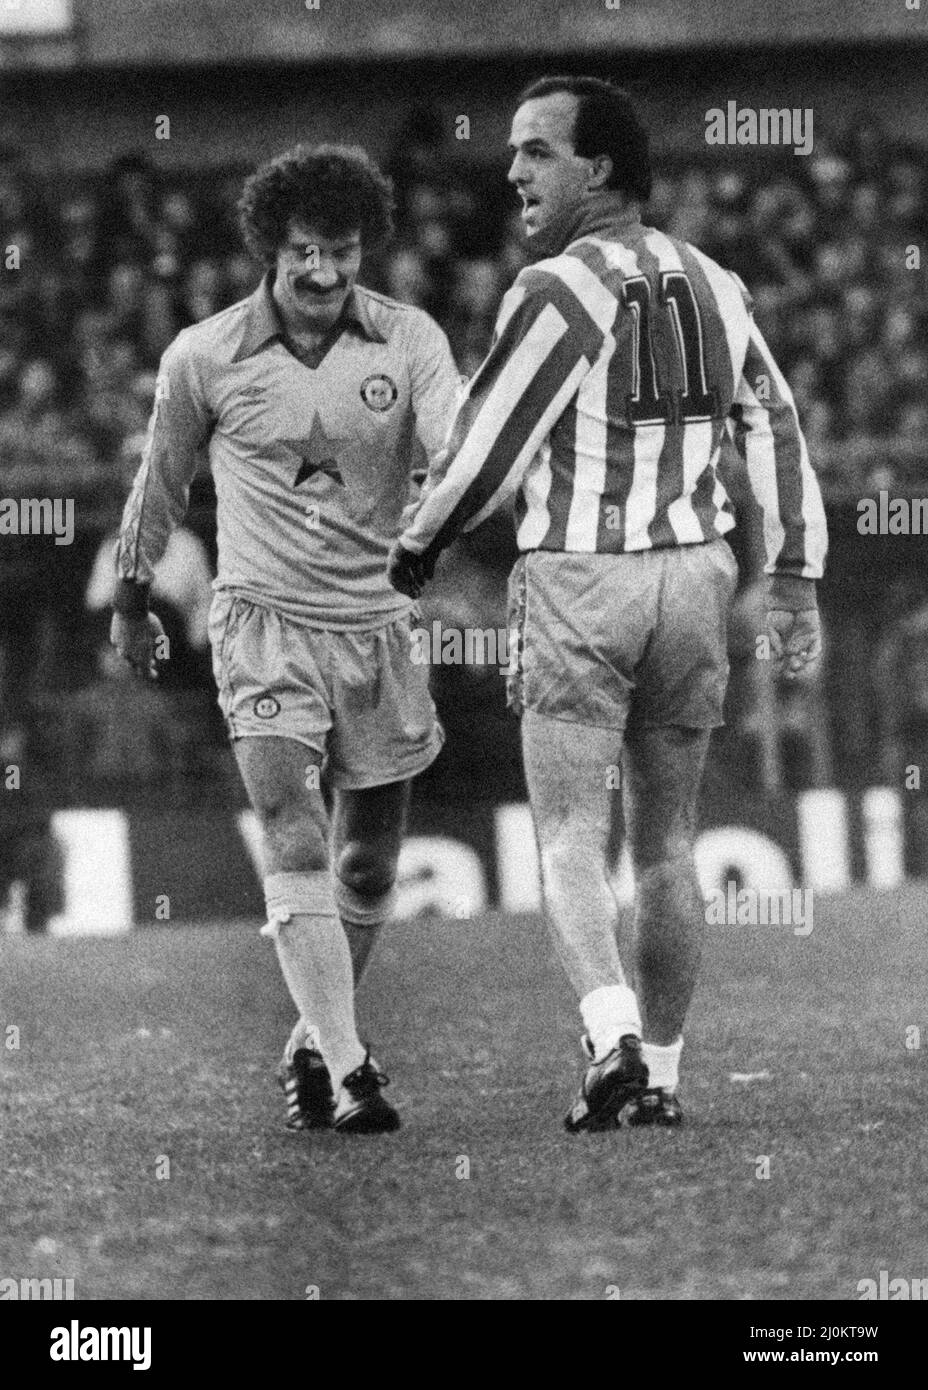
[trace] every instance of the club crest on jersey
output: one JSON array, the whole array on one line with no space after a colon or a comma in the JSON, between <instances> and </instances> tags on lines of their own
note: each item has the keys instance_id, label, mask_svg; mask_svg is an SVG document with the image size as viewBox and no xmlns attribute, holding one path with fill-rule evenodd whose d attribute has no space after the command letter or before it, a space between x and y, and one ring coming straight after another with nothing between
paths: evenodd
<instances>
[{"instance_id":1,"label":"club crest on jersey","mask_svg":"<svg viewBox=\"0 0 928 1390\"><path fill-rule=\"evenodd\" d=\"M396 383L386 374L376 374L366 378L361 387L361 395L364 402L370 409L379 412L383 412L389 409L398 398L398 389Z\"/></svg>"},{"instance_id":2,"label":"club crest on jersey","mask_svg":"<svg viewBox=\"0 0 928 1390\"><path fill-rule=\"evenodd\" d=\"M275 718L280 712L281 706L278 700L269 693L264 693L256 698L254 704L254 712L257 717L265 720Z\"/></svg>"}]
</instances>

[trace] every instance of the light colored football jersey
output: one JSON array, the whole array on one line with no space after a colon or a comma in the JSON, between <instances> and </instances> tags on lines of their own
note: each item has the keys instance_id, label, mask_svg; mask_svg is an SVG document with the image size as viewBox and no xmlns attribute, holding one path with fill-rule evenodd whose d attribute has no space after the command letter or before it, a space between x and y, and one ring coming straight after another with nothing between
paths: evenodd
<instances>
[{"instance_id":1,"label":"light colored football jersey","mask_svg":"<svg viewBox=\"0 0 928 1390\"><path fill-rule=\"evenodd\" d=\"M217 493L218 573L214 587L278 610L311 626L336 629L377 627L411 606L386 580L386 556L400 530L402 512L417 493L411 478L418 438L430 465L438 460L458 402L460 381L445 334L427 313L355 285L347 303L340 332L316 366L308 366L287 348L268 274L251 297L181 332L164 354L143 461L125 509L117 553L118 577L148 583L172 533L187 511L190 483L206 450Z\"/></svg>"}]
</instances>

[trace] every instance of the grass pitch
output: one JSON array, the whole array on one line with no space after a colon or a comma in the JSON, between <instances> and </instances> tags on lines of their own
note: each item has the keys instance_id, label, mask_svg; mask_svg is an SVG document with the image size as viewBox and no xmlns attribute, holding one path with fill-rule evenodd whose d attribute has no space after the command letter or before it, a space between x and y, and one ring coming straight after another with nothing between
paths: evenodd
<instances>
[{"instance_id":1,"label":"grass pitch","mask_svg":"<svg viewBox=\"0 0 928 1390\"><path fill-rule=\"evenodd\" d=\"M914 886L894 895L865 892L816 901L814 932L803 939L786 927L710 927L703 973L687 1034L681 1091L688 1122L682 1131L568 1136L560 1125L579 1080L578 1015L539 920L486 915L470 922L400 924L385 936L361 995L362 1036L371 1036L404 1121L399 1134L377 1137L287 1133L273 1072L293 1017L272 949L252 925L144 928L121 940L5 938L0 944L0 1276L73 1278L76 1298L209 1299L855 1299L862 1278L924 1277L928 1211L928 1147L925 1143L928 946L928 890Z\"/></svg>"}]
</instances>

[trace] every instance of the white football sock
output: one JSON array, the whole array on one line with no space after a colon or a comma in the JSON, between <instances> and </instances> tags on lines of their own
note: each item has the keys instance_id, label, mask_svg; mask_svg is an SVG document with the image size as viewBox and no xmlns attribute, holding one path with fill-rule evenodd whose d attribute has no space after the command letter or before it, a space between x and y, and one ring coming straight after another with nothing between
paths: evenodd
<instances>
[{"instance_id":1,"label":"white football sock","mask_svg":"<svg viewBox=\"0 0 928 1390\"><path fill-rule=\"evenodd\" d=\"M285 1055L288 1062L292 1062L295 1051L302 1048L319 1052L319 1029L314 1025L309 1024L301 1017L294 1027L286 1046Z\"/></svg>"},{"instance_id":2,"label":"white football sock","mask_svg":"<svg viewBox=\"0 0 928 1390\"><path fill-rule=\"evenodd\" d=\"M287 1062L292 1063L293 1057L296 1051L305 1046L306 1026L301 1017L295 1025L285 1047L284 1057Z\"/></svg>"},{"instance_id":3,"label":"white football sock","mask_svg":"<svg viewBox=\"0 0 928 1390\"><path fill-rule=\"evenodd\" d=\"M351 957L345 934L337 915L328 870L311 873L280 873L267 876L265 887L269 921L265 933L273 936L282 972L301 1019L312 1018L318 1033L318 1046L337 1090L344 1077L363 1062L366 1053L357 1035Z\"/></svg>"},{"instance_id":4,"label":"white football sock","mask_svg":"<svg viewBox=\"0 0 928 1390\"><path fill-rule=\"evenodd\" d=\"M594 1060L601 1060L614 1048L622 1036L630 1033L639 1038L643 1032L637 998L634 991L627 985L611 985L597 988L583 997L580 1002L580 1011L594 1051Z\"/></svg>"},{"instance_id":5,"label":"white football sock","mask_svg":"<svg viewBox=\"0 0 928 1390\"><path fill-rule=\"evenodd\" d=\"M675 1043L665 1046L660 1046L644 1041L642 1045L642 1057L649 1069L649 1088L662 1088L674 1094L678 1084L679 1063L683 1045L683 1035Z\"/></svg>"}]
</instances>

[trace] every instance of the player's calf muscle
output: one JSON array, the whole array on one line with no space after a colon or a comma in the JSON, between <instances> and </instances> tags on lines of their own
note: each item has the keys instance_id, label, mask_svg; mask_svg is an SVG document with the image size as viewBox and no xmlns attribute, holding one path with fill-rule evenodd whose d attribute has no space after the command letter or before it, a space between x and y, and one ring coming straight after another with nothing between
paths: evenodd
<instances>
[{"instance_id":1,"label":"player's calf muscle","mask_svg":"<svg viewBox=\"0 0 928 1390\"><path fill-rule=\"evenodd\" d=\"M655 827L646 832L629 835L629 844L635 875L642 876L653 870L662 870L680 873L694 872L693 859L693 834L689 831L660 831Z\"/></svg>"},{"instance_id":2,"label":"player's calf muscle","mask_svg":"<svg viewBox=\"0 0 928 1390\"><path fill-rule=\"evenodd\" d=\"M539 831L540 853L543 870L548 878L569 879L584 875L596 874L605 880L607 876L606 834L604 828L598 835L583 823L568 823L547 834Z\"/></svg>"},{"instance_id":3,"label":"player's calf muscle","mask_svg":"<svg viewBox=\"0 0 928 1390\"><path fill-rule=\"evenodd\" d=\"M669 928L685 931L703 921L702 899L694 862L690 854L671 860L660 861L637 872L637 886L638 914L644 924L654 923L656 927Z\"/></svg>"}]
</instances>

